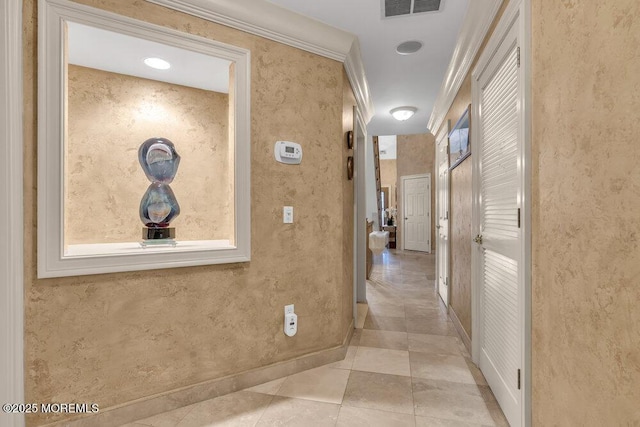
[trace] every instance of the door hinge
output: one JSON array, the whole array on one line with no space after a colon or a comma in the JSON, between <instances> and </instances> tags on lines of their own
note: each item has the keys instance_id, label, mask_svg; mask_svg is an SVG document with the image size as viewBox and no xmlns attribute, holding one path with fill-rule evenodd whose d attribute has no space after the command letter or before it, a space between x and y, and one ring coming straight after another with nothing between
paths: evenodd
<instances>
[{"instance_id":1,"label":"door hinge","mask_svg":"<svg viewBox=\"0 0 640 427\"><path fill-rule=\"evenodd\" d=\"M445 287L448 287L449 278L447 277L446 276L444 281Z\"/></svg>"},{"instance_id":2,"label":"door hinge","mask_svg":"<svg viewBox=\"0 0 640 427\"><path fill-rule=\"evenodd\" d=\"M517 47L517 66L519 69L521 65L520 48L521 47Z\"/></svg>"},{"instance_id":3,"label":"door hinge","mask_svg":"<svg viewBox=\"0 0 640 427\"><path fill-rule=\"evenodd\" d=\"M521 371L519 368L517 371L517 387L519 391L521 388Z\"/></svg>"},{"instance_id":4,"label":"door hinge","mask_svg":"<svg viewBox=\"0 0 640 427\"><path fill-rule=\"evenodd\" d=\"M517 224L518 228L521 228L521 210L522 209L518 208L517 213Z\"/></svg>"}]
</instances>

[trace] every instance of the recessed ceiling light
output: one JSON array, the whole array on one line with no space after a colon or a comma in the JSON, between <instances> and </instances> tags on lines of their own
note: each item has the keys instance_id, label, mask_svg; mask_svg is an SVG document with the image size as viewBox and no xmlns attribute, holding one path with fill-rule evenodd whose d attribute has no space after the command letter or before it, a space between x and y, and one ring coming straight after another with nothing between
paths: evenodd
<instances>
[{"instance_id":1,"label":"recessed ceiling light","mask_svg":"<svg viewBox=\"0 0 640 427\"><path fill-rule=\"evenodd\" d=\"M403 121L407 120L412 117L417 110L417 108L408 106L403 106L405 107L398 107L391 110L390 111L391 114L396 120Z\"/></svg>"},{"instance_id":2,"label":"recessed ceiling light","mask_svg":"<svg viewBox=\"0 0 640 427\"><path fill-rule=\"evenodd\" d=\"M397 45L396 52L401 55L409 55L414 53L420 50L423 46L422 42L414 40L406 41Z\"/></svg>"},{"instance_id":3,"label":"recessed ceiling light","mask_svg":"<svg viewBox=\"0 0 640 427\"><path fill-rule=\"evenodd\" d=\"M164 70L168 69L172 66L171 65L168 61L155 57L152 57L144 59L145 66L146 65L152 68L160 70Z\"/></svg>"}]
</instances>

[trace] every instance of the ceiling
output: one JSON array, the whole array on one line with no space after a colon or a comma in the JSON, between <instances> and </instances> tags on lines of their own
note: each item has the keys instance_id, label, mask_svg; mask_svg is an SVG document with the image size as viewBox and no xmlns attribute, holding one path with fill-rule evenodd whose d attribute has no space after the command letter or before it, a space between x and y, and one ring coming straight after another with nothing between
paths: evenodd
<instances>
[{"instance_id":1,"label":"ceiling","mask_svg":"<svg viewBox=\"0 0 640 427\"><path fill-rule=\"evenodd\" d=\"M359 38L362 58L375 112L367 130L370 135L393 135L423 133L428 132L427 125L453 52L469 0L441 0L439 11L387 18L383 17L383 0L334 0L312 1L290 0L268 0L269 2L353 34ZM228 92L228 70L229 62L201 54L78 24L72 23L69 27L69 62L89 67L220 92ZM409 40L417 40L423 43L423 48L414 55L398 55L395 50L398 44ZM399 122L390 115L389 110L401 106L417 106L417 113L407 121ZM148 56L159 56L172 62L171 69L162 71L151 69L141 62Z\"/></svg>"},{"instance_id":2,"label":"ceiling","mask_svg":"<svg viewBox=\"0 0 640 427\"><path fill-rule=\"evenodd\" d=\"M382 136L379 136L378 142L379 152L379 156L381 160L391 160L397 158L397 139L396 135L386 135Z\"/></svg>"},{"instance_id":3,"label":"ceiling","mask_svg":"<svg viewBox=\"0 0 640 427\"><path fill-rule=\"evenodd\" d=\"M224 93L229 93L229 71L230 61L172 46L68 21L67 22L69 63L86 67L196 88ZM169 62L172 66L167 70L158 70L146 66L143 61L150 57L158 57Z\"/></svg>"},{"instance_id":4,"label":"ceiling","mask_svg":"<svg viewBox=\"0 0 640 427\"><path fill-rule=\"evenodd\" d=\"M325 0L321 1L281 0L268 0L275 4L354 34L359 38L364 66L375 110L375 114L368 126L368 134L373 135L394 135L423 133L428 132L427 124L456 44L458 34L467 8L468 0L442 0L440 11L388 18L382 18L382 0ZM414 106L418 109L415 115L407 121L399 122L390 115L389 110L400 106ZM425 46L413 55L400 55L395 52L397 45L407 40L419 40Z\"/></svg>"}]
</instances>

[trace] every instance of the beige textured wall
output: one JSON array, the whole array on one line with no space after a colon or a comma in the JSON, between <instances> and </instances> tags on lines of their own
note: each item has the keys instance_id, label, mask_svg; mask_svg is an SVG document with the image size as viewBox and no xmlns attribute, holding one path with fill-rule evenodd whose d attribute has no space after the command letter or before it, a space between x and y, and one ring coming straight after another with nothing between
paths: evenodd
<instances>
[{"instance_id":1,"label":"beige textured wall","mask_svg":"<svg viewBox=\"0 0 640 427\"><path fill-rule=\"evenodd\" d=\"M472 168L471 157L468 157L453 170L450 176L451 192L450 221L450 260L452 268L450 279L451 294L450 299L450 305L467 335L471 338L471 282L472 232L471 228L472 214L470 203L472 199Z\"/></svg>"},{"instance_id":2,"label":"beige textured wall","mask_svg":"<svg viewBox=\"0 0 640 427\"><path fill-rule=\"evenodd\" d=\"M450 237L450 291L450 306L465 332L471 339L471 277L472 233L471 229L472 211L472 171L473 141L471 141L471 155L461 162L457 167L450 171ZM471 78L469 74L464 81L447 115L447 119L453 126L462 115L471 102Z\"/></svg>"},{"instance_id":3,"label":"beige textured wall","mask_svg":"<svg viewBox=\"0 0 640 427\"><path fill-rule=\"evenodd\" d=\"M450 291L450 305L467 335L471 338L471 253L472 248L471 243L473 237L471 231L472 207L472 158L474 151L474 143L471 139L471 155L450 172L450 234L449 239L451 243L450 254L450 276L451 280ZM471 103L471 74L468 73L459 90L441 126L453 126ZM478 52L470 69L472 70L483 51L509 2L508 0L504 0Z\"/></svg>"},{"instance_id":4,"label":"beige textured wall","mask_svg":"<svg viewBox=\"0 0 640 427\"><path fill-rule=\"evenodd\" d=\"M599 3L570 1L561 2L532 0L533 73L532 78L533 112L532 154L533 158L533 299L532 305L533 383L533 425L640 426L640 235L640 150L638 146L640 99L640 3L636 0L606 0Z\"/></svg>"},{"instance_id":5,"label":"beige textured wall","mask_svg":"<svg viewBox=\"0 0 640 427\"><path fill-rule=\"evenodd\" d=\"M397 187L398 218L403 218L402 205L402 188L401 176L431 173L431 251L435 250L435 224L433 220L435 213L435 138L431 133L426 134L402 135L397 136ZM402 248L402 221L398 221L399 226L397 232L398 248Z\"/></svg>"},{"instance_id":6,"label":"beige textured wall","mask_svg":"<svg viewBox=\"0 0 640 427\"><path fill-rule=\"evenodd\" d=\"M233 241L234 229L232 222L234 202L229 172L229 155L228 124L229 96L225 94L72 65L68 69L68 109L67 190L65 204L65 244L128 242L139 241L143 225L139 218L140 201L150 183L146 177L138 161L138 148L146 139L157 136L167 138L174 143L181 159L176 177L171 185L182 211L171 224L176 230L178 240L206 240L227 239Z\"/></svg>"},{"instance_id":7,"label":"beige textured wall","mask_svg":"<svg viewBox=\"0 0 640 427\"><path fill-rule=\"evenodd\" d=\"M342 184L342 217L343 225L341 259L348 261L342 263L342 277L344 284L341 298L343 321L343 337L347 334L353 314L354 306L353 273L354 243L354 205L355 201L354 180L348 180L346 164L348 156L353 156L355 151L348 149L346 143L341 143L342 150L341 163L339 176ZM342 75L343 113L342 118L342 137L340 141L344 142L347 132L354 130L354 108L356 101L345 70L343 68ZM324 212L319 211L318 215L323 222L326 218ZM318 186L322 185L322 179L319 178ZM323 252L319 250L319 256L324 256ZM323 227L322 232L328 231ZM325 227L330 224L323 223ZM356 142L354 139L354 147Z\"/></svg>"},{"instance_id":8,"label":"beige textured wall","mask_svg":"<svg viewBox=\"0 0 640 427\"><path fill-rule=\"evenodd\" d=\"M148 3L125 0L83 0L84 3L153 23L247 48L251 51L252 261L247 263L40 280L36 279L36 67L36 1L24 0L25 133L25 350L26 402L89 401L99 403L101 410L140 398L255 368L341 344L352 317L352 301L345 298L353 289L352 275L353 265L347 242L353 235L353 183L346 181L344 140L345 129L350 129L353 101L341 63ZM276 163L273 157L273 143L280 139L302 142L306 154L300 167ZM298 334L291 339L282 334L282 307L294 302L299 320ZM295 206L295 224L282 224L283 205ZM42 425L46 420L41 414L28 417L28 425Z\"/></svg>"},{"instance_id":9,"label":"beige textured wall","mask_svg":"<svg viewBox=\"0 0 640 427\"><path fill-rule=\"evenodd\" d=\"M397 159L380 159L380 167L381 187L389 187L389 206L394 208L397 204L396 194L397 184Z\"/></svg>"}]
</instances>

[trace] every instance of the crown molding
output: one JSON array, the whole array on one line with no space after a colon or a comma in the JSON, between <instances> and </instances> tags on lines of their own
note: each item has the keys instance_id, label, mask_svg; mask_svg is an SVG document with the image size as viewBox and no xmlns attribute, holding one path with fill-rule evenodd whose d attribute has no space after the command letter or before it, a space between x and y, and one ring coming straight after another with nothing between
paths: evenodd
<instances>
[{"instance_id":1,"label":"crown molding","mask_svg":"<svg viewBox=\"0 0 640 427\"><path fill-rule=\"evenodd\" d=\"M369 123L375 113L375 111L371 97L370 90L362 61L359 41L356 37L348 54L345 60L344 65L347 75L352 87L355 96L359 111L364 121L365 125Z\"/></svg>"},{"instance_id":2,"label":"crown molding","mask_svg":"<svg viewBox=\"0 0 640 427\"><path fill-rule=\"evenodd\" d=\"M23 150L22 117L23 111L22 24L22 0L8 0L0 3L0 54L5 60L0 63L0 123L2 170L0 181L0 221L5 231L4 236L0 241L0 318L0 379L0 403L24 403L24 347L23 326L24 322L23 247ZM0 425L25 426L24 414L5 414Z\"/></svg>"},{"instance_id":3,"label":"crown molding","mask_svg":"<svg viewBox=\"0 0 640 427\"><path fill-rule=\"evenodd\" d=\"M441 87L435 102L433 110L428 123L428 127L431 133L436 133L440 129L453 102L461 86L469 72L472 64L499 9L504 0L471 0L462 24L454 52Z\"/></svg>"},{"instance_id":4,"label":"crown molding","mask_svg":"<svg viewBox=\"0 0 640 427\"><path fill-rule=\"evenodd\" d=\"M350 33L325 24L263 0L245 0L241 1L227 0L145 0L148 2L237 29L344 63L345 69L355 95L358 107L367 123L372 119L374 110L369 87L362 62L359 42L356 36Z\"/></svg>"},{"instance_id":5,"label":"crown molding","mask_svg":"<svg viewBox=\"0 0 640 427\"><path fill-rule=\"evenodd\" d=\"M291 46L329 58L343 62L348 54L355 38L353 34L338 29L263 0L245 0L241 1L227 0L145 0L152 3L234 28Z\"/></svg>"}]
</instances>

